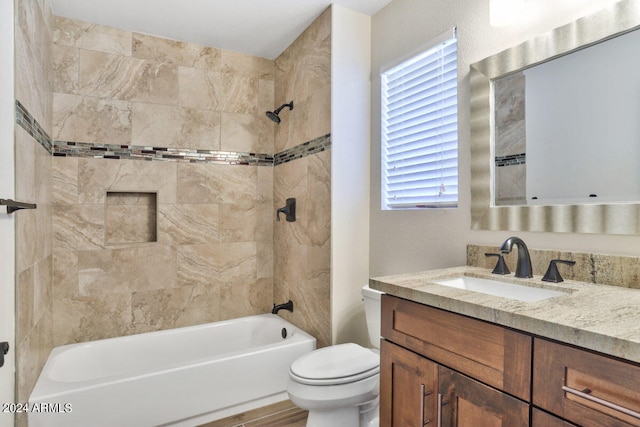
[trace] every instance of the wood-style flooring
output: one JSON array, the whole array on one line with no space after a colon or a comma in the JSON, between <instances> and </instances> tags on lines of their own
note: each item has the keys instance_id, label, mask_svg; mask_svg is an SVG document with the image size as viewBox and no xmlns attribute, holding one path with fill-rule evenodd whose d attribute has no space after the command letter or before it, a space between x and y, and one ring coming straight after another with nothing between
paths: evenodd
<instances>
[{"instance_id":1,"label":"wood-style flooring","mask_svg":"<svg viewBox=\"0 0 640 427\"><path fill-rule=\"evenodd\" d=\"M198 427L305 427L307 418L307 411L298 408L289 401L284 401L245 413L236 415L202 425Z\"/></svg>"}]
</instances>

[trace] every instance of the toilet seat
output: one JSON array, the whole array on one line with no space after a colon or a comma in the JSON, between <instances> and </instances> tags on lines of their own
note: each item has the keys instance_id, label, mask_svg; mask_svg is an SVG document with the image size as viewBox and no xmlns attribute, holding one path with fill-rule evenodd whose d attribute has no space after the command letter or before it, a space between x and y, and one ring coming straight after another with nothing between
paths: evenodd
<instances>
[{"instance_id":1,"label":"toilet seat","mask_svg":"<svg viewBox=\"0 0 640 427\"><path fill-rule=\"evenodd\" d=\"M379 355L370 350L353 343L348 343L323 348L304 355L295 361L290 367L290 376L293 381L303 384L312 385L336 385L352 383L378 374L380 364Z\"/></svg>"}]
</instances>

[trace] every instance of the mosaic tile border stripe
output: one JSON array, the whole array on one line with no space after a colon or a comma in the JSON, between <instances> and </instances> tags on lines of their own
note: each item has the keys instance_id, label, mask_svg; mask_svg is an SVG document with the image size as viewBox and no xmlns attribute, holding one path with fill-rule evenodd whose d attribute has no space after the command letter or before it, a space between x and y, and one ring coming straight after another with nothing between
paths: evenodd
<instances>
[{"instance_id":1,"label":"mosaic tile border stripe","mask_svg":"<svg viewBox=\"0 0 640 427\"><path fill-rule=\"evenodd\" d=\"M524 164L526 163L526 153L521 153L521 154L502 156L495 156L495 166L497 167L517 165Z\"/></svg>"},{"instance_id":2,"label":"mosaic tile border stripe","mask_svg":"<svg viewBox=\"0 0 640 427\"><path fill-rule=\"evenodd\" d=\"M113 159L124 159L154 161L172 161L196 163L207 163L239 165L275 166L327 150L331 147L331 138L330 134L319 137L273 155L256 153L159 147L120 145L122 144L103 144L68 141L52 141L37 121L20 102L16 99L16 123L22 127L52 155L60 157L83 157Z\"/></svg>"},{"instance_id":3,"label":"mosaic tile border stripe","mask_svg":"<svg viewBox=\"0 0 640 427\"><path fill-rule=\"evenodd\" d=\"M174 148L137 146L114 144L100 144L66 141L54 141L54 156L67 157L84 157L114 159L125 159L155 161L172 161L196 163L212 163L238 165L274 166L274 155L239 152Z\"/></svg>"},{"instance_id":4,"label":"mosaic tile border stripe","mask_svg":"<svg viewBox=\"0 0 640 427\"><path fill-rule=\"evenodd\" d=\"M275 166L321 152L331 147L331 134L325 135L306 142L290 149L285 150L276 154L274 164Z\"/></svg>"},{"instance_id":5,"label":"mosaic tile border stripe","mask_svg":"<svg viewBox=\"0 0 640 427\"><path fill-rule=\"evenodd\" d=\"M16 123L19 125L41 145L51 154L53 154L53 148L50 137L42 127L22 104L17 100L15 100L15 105Z\"/></svg>"}]
</instances>

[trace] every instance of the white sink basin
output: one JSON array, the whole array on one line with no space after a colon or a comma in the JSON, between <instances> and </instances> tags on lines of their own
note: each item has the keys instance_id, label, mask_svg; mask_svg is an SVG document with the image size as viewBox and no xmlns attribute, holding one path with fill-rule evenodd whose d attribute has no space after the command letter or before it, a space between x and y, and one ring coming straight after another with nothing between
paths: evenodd
<instances>
[{"instance_id":1,"label":"white sink basin","mask_svg":"<svg viewBox=\"0 0 640 427\"><path fill-rule=\"evenodd\" d=\"M562 291L522 285L506 282L479 278L471 276L459 276L456 277L438 280L434 280L433 283L446 286L512 299L527 302L532 302L539 301L568 294Z\"/></svg>"}]
</instances>

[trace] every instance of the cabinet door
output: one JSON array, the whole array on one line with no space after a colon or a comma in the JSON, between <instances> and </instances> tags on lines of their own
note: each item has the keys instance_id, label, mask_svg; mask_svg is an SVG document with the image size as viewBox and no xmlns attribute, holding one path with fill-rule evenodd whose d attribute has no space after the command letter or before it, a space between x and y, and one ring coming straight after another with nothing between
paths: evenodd
<instances>
[{"instance_id":1,"label":"cabinet door","mask_svg":"<svg viewBox=\"0 0 640 427\"><path fill-rule=\"evenodd\" d=\"M439 382L439 387L442 423L442 427L527 427L529 423L529 405L515 398L440 365L438 370Z\"/></svg>"},{"instance_id":2,"label":"cabinet door","mask_svg":"<svg viewBox=\"0 0 640 427\"><path fill-rule=\"evenodd\" d=\"M382 339L381 343L380 390L380 425L386 427L407 427L436 426L436 409L437 381L438 369L435 363L412 352Z\"/></svg>"}]
</instances>

